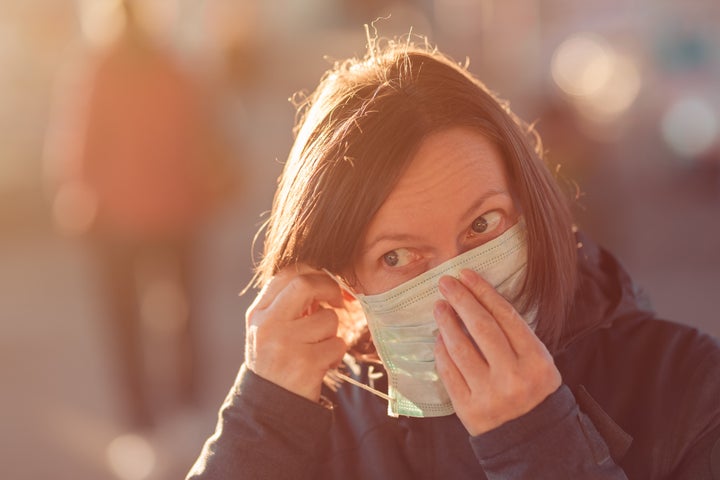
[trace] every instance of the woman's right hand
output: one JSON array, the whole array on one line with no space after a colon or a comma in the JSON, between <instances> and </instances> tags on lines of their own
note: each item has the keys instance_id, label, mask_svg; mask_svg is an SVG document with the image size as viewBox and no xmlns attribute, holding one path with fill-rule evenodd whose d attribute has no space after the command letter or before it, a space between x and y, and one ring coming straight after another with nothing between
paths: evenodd
<instances>
[{"instance_id":1,"label":"woman's right hand","mask_svg":"<svg viewBox=\"0 0 720 480\"><path fill-rule=\"evenodd\" d=\"M332 307L343 308L343 299L340 286L325 273L305 266L285 268L274 276L262 289L246 313L246 331L245 364L257 375L292 392L314 401L319 401L323 378L328 370L338 365L347 349L345 342L338 336L338 316Z\"/></svg>"}]
</instances>

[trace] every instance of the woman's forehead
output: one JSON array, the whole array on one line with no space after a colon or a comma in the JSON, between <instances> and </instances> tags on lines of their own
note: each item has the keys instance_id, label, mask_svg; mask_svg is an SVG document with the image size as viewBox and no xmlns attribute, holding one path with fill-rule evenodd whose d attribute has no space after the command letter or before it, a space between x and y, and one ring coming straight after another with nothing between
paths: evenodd
<instances>
[{"instance_id":1,"label":"woman's forehead","mask_svg":"<svg viewBox=\"0 0 720 480\"><path fill-rule=\"evenodd\" d=\"M371 221L368 230L368 241L374 232L402 223L410 218L416 219L459 216L473 204L492 194L501 193L509 194L510 190L502 156L496 145L478 132L468 128L453 128L432 134L424 139L408 167Z\"/></svg>"},{"instance_id":2,"label":"woman's forehead","mask_svg":"<svg viewBox=\"0 0 720 480\"><path fill-rule=\"evenodd\" d=\"M385 204L405 203L414 204L425 201L442 200L449 200L469 194L473 196L480 195L486 190L507 189L507 177L502 155L496 145L481 134L469 128L453 128L434 133L424 139L409 165L389 195Z\"/></svg>"}]
</instances>

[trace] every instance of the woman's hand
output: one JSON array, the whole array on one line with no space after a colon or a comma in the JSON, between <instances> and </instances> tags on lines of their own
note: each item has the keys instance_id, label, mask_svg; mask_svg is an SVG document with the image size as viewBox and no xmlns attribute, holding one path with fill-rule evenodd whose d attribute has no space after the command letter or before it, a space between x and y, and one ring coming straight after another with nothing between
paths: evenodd
<instances>
[{"instance_id":1,"label":"woman's hand","mask_svg":"<svg viewBox=\"0 0 720 480\"><path fill-rule=\"evenodd\" d=\"M341 288L326 274L303 266L285 268L266 284L246 313L246 342L245 361L247 366L258 375L292 392L314 401L319 401L323 377L327 370L338 365L347 348L343 340L338 337L338 317L332 307L343 308Z\"/></svg>"},{"instance_id":2,"label":"woman's hand","mask_svg":"<svg viewBox=\"0 0 720 480\"><path fill-rule=\"evenodd\" d=\"M449 394L458 416L470 434L474 436L491 430L530 411L561 385L561 377L549 352L513 307L473 270L462 270L459 280L447 276L440 279L440 291L446 299L436 302L434 313L440 332L435 350L437 370Z\"/></svg>"}]
</instances>

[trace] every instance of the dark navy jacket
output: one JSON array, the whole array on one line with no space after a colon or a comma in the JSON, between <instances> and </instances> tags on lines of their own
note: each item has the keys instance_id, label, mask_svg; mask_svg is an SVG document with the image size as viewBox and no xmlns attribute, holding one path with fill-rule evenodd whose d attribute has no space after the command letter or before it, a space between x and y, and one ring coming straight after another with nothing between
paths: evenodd
<instances>
[{"instance_id":1,"label":"dark navy jacket","mask_svg":"<svg viewBox=\"0 0 720 480\"><path fill-rule=\"evenodd\" d=\"M470 437L455 415L432 418L388 418L386 401L350 385L344 385L336 392L325 392L334 405L332 410L290 393L243 368L221 410L216 433L208 441L187 479L196 480L242 479L556 479L652 479L697 480L720 479L720 342L689 327L656 319L636 293L628 276L611 255L584 238L579 260L581 281L573 311L553 358L563 378L563 385L532 411L480 436ZM364 365L358 379L367 383L368 366ZM385 388L382 380L375 382L376 388Z\"/></svg>"}]
</instances>

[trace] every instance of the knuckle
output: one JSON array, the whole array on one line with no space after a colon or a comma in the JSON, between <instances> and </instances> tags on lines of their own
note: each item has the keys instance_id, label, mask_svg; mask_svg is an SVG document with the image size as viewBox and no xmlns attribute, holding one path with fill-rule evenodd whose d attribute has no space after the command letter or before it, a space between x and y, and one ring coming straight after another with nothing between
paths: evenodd
<instances>
[{"instance_id":1,"label":"knuckle","mask_svg":"<svg viewBox=\"0 0 720 480\"><path fill-rule=\"evenodd\" d=\"M475 286L473 290L476 296L481 297L486 297L496 291L494 289L490 284L486 282L478 282Z\"/></svg>"},{"instance_id":2,"label":"knuckle","mask_svg":"<svg viewBox=\"0 0 720 480\"><path fill-rule=\"evenodd\" d=\"M454 293L456 301L461 302L471 302L469 301L477 302L474 294L465 288L460 288Z\"/></svg>"},{"instance_id":3,"label":"knuckle","mask_svg":"<svg viewBox=\"0 0 720 480\"><path fill-rule=\"evenodd\" d=\"M484 315L475 315L465 321L469 324L471 324L472 328L478 335L483 336L487 336L491 335L496 332L497 328L492 319L483 314Z\"/></svg>"},{"instance_id":4,"label":"knuckle","mask_svg":"<svg viewBox=\"0 0 720 480\"><path fill-rule=\"evenodd\" d=\"M466 342L463 342L456 346L456 355L459 360L463 361L467 361L472 360L476 353L474 346L470 345Z\"/></svg>"},{"instance_id":5,"label":"knuckle","mask_svg":"<svg viewBox=\"0 0 720 480\"><path fill-rule=\"evenodd\" d=\"M496 308L497 315L501 315L510 318L519 317L519 315L515 309L510 303L503 299L504 300L498 301Z\"/></svg>"},{"instance_id":6,"label":"knuckle","mask_svg":"<svg viewBox=\"0 0 720 480\"><path fill-rule=\"evenodd\" d=\"M307 276L303 275L299 275L292 278L288 284L288 288L292 289L298 292L304 292L309 290L312 288L312 284L310 280Z\"/></svg>"}]
</instances>

